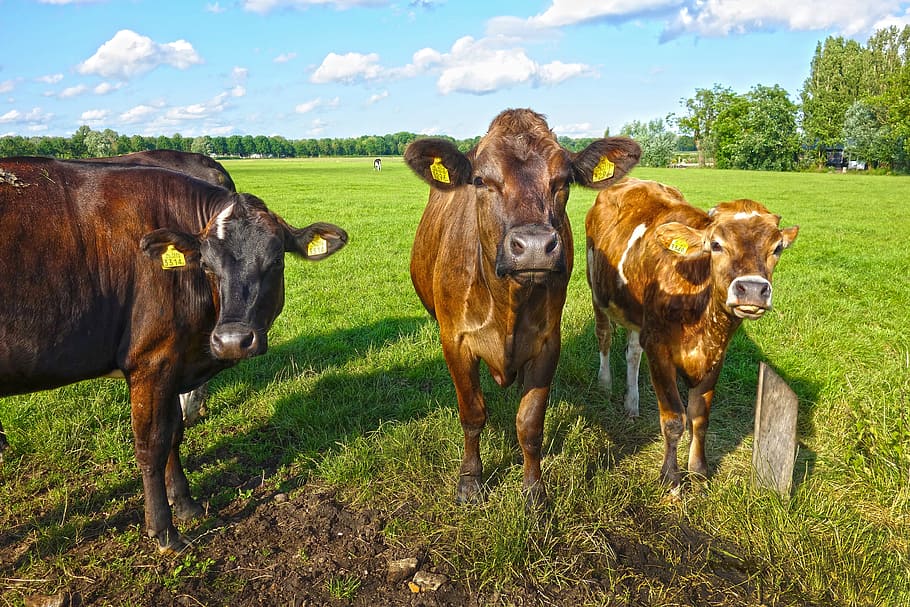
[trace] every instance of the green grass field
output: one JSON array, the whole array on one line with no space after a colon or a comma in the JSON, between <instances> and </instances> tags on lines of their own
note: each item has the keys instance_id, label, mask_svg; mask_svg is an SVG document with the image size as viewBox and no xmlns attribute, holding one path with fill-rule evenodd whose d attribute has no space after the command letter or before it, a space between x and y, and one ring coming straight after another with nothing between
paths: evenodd
<instances>
[{"instance_id":1,"label":"green grass field","mask_svg":"<svg viewBox=\"0 0 910 607\"><path fill-rule=\"evenodd\" d=\"M485 377L491 418L481 441L490 499L479 507L455 507L452 495L461 455L461 433L454 396L435 328L413 292L408 273L410 244L428 192L399 159L389 158L377 174L368 159L225 162L239 189L256 194L294 225L330 220L350 232L348 247L323 263L287 262L287 307L272 329L268 354L220 374L212 383L207 418L188 431L182 452L193 493L216 510L244 500L243 480L257 476L277 487L313 478L340 487L348 500L382 510L390 520L384 532L398 545L424 547L434 561L450 563L468 587L491 592L528 584L546 588L585 587L590 605L684 603L680 588L704 588L702 604L757 605L909 605L910 599L910 218L908 179L836 174L786 174L684 169L635 169L631 175L673 184L697 207L741 197L757 199L802 230L775 273L775 308L760 321L745 324L732 343L714 401L707 450L713 477L675 502L657 480L662 448L657 410L646 372L642 376L642 417L632 422L622 414L622 339L613 350L614 394L608 399L596 384L597 362L590 297L584 277L584 216L596 193L573 188L569 205L575 235L576 263L563 320L563 351L546 420L544 474L552 504L545 516L529 516L522 510L520 453L515 438L516 388L502 391ZM0 594L16 580L94 576L99 571L132 571L125 583L141 584L156 572L137 572L129 556L87 562L79 547L105 512L141 511L141 485L133 458L126 387L116 380L96 380L50 392L2 399L0 415L12 446L0 468L0 528L28 528L27 546L0 575ZM786 379L800 397L796 485L789 501L750 487L753 412L759 361L766 361ZM124 544L139 546L139 528L118 536ZM16 549L0 541L7 557Z\"/></svg>"}]
</instances>

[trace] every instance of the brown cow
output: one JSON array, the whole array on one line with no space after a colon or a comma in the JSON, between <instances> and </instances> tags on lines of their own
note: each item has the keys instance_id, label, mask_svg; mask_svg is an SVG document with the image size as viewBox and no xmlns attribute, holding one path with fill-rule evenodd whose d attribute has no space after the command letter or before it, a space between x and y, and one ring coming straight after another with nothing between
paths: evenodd
<instances>
[{"instance_id":1,"label":"brown cow","mask_svg":"<svg viewBox=\"0 0 910 607\"><path fill-rule=\"evenodd\" d=\"M293 228L252 195L235 193L170 170L142 166L60 161L44 158L0 158L0 355L0 396L48 389L99 376L125 377L129 387L135 453L143 479L146 530L163 551L179 551L186 545L174 526L173 516L184 519L201 514L201 508L191 497L178 452L184 432L177 395L195 388L240 360L266 352L268 331L284 304L284 258L286 251L317 261L340 249L348 239L343 229L322 222L300 229Z\"/></svg>"},{"instance_id":2,"label":"brown cow","mask_svg":"<svg viewBox=\"0 0 910 607\"><path fill-rule=\"evenodd\" d=\"M705 477L708 473L704 443L712 397L729 341L743 319L759 319L771 306L771 276L783 250L793 243L799 227L778 228L780 219L754 200L723 202L707 213L688 204L677 189L651 181L629 180L614 189L600 193L586 217L588 280L591 287L600 353L599 379L609 394L611 387L609 356L612 333L611 320L628 329L626 412L631 416L638 416L638 372L642 350L648 355L648 364L659 407L665 450L660 478L675 488L682 481L677 462L677 444L688 422L691 435L688 471ZM677 372L689 387L688 404L684 405L677 387Z\"/></svg>"},{"instance_id":3,"label":"brown cow","mask_svg":"<svg viewBox=\"0 0 910 607\"><path fill-rule=\"evenodd\" d=\"M544 414L560 350L560 321L573 261L573 241L566 206L572 181L599 189L611 186L637 163L640 153L638 145L628 138L599 139L577 154L561 147L542 116L530 110L506 110L494 119L486 135L465 155L450 142L438 139L421 139L410 144L404 156L408 165L431 186L429 201L416 232L411 259L411 277L418 295L429 313L438 321L443 353L455 386L464 438L464 455L456 490L457 502L477 501L480 497L482 470L478 438L488 416L479 380L479 363L483 359L497 384L506 388L517 378L523 389L516 420L517 434L524 457L524 488L530 505L541 503L546 496L540 470Z\"/></svg>"},{"instance_id":4,"label":"brown cow","mask_svg":"<svg viewBox=\"0 0 910 607\"><path fill-rule=\"evenodd\" d=\"M166 168L177 171L225 188L231 191L236 191L235 185L230 175L222 165L207 155L197 153L163 149L156 149L125 154L117 156L87 159L91 162L100 162L118 164L133 164Z\"/></svg>"}]
</instances>

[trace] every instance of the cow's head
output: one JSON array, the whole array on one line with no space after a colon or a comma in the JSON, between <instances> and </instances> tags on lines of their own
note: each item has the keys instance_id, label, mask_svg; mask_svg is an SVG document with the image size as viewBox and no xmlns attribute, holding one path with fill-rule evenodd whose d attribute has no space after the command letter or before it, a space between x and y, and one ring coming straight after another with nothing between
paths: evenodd
<instances>
[{"instance_id":1,"label":"cow's head","mask_svg":"<svg viewBox=\"0 0 910 607\"><path fill-rule=\"evenodd\" d=\"M526 109L504 111L493 120L487 133L467 155L459 151L453 143L442 139L421 139L410 144L405 153L405 160L415 173L436 189L444 192L462 188L468 193L467 199L476 204L480 248L499 278L509 277L523 284L542 282L554 274L567 274L571 269L572 240L566 207L572 182L599 189L609 187L628 172L639 160L640 148L633 140L618 137L596 140L580 152L574 154L561 146L541 115Z\"/></svg>"},{"instance_id":2,"label":"cow's head","mask_svg":"<svg viewBox=\"0 0 910 607\"><path fill-rule=\"evenodd\" d=\"M227 199L228 203L212 218L201 234L195 235L164 229L156 230L142 237L141 248L151 258L162 261L162 267L179 271L202 267L209 278L218 314L210 339L211 352L217 359L238 360L264 353L267 348L267 331L282 309L284 301L284 253L290 252L312 261L322 260L343 247L347 241L347 233L339 227L326 223L316 223L301 229L292 228L282 219L267 209L261 200L248 194L236 194Z\"/></svg>"},{"instance_id":3,"label":"cow's head","mask_svg":"<svg viewBox=\"0 0 910 607\"><path fill-rule=\"evenodd\" d=\"M752 200L737 200L719 204L708 212L710 222L706 228L700 230L675 222L664 224L658 227L656 233L661 243L674 253L693 259L710 257L711 274L715 293L729 312L738 318L757 319L772 307L772 273L783 251L793 243L800 227L779 228L780 216L771 213L762 205Z\"/></svg>"}]
</instances>

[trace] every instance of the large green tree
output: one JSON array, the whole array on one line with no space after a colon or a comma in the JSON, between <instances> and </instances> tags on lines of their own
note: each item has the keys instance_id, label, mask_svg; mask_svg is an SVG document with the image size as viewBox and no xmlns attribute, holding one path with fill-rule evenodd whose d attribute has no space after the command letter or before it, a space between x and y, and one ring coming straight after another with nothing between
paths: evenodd
<instances>
[{"instance_id":1,"label":"large green tree","mask_svg":"<svg viewBox=\"0 0 910 607\"><path fill-rule=\"evenodd\" d=\"M757 85L744 96L737 97L722 110L716 120L717 146L716 161L718 168L737 168L741 169L787 171L796 167L799 150L799 137L797 131L797 107L789 98L788 93L778 85L770 86Z\"/></svg>"},{"instance_id":2,"label":"large green tree","mask_svg":"<svg viewBox=\"0 0 910 607\"><path fill-rule=\"evenodd\" d=\"M667 167L673 160L677 147L677 136L668 129L663 119L658 118L645 123L636 120L622 127L621 134L633 138L641 148L641 154L640 165L650 167Z\"/></svg>"},{"instance_id":3,"label":"large green tree","mask_svg":"<svg viewBox=\"0 0 910 607\"><path fill-rule=\"evenodd\" d=\"M713 158L716 141L714 134L714 124L721 111L734 99L735 95L732 89L716 84L710 89L696 89L694 97L680 101L686 109L686 115L677 118L677 124L682 134L689 135L693 138L698 154L698 162L700 166L704 166L709 158Z\"/></svg>"}]
</instances>

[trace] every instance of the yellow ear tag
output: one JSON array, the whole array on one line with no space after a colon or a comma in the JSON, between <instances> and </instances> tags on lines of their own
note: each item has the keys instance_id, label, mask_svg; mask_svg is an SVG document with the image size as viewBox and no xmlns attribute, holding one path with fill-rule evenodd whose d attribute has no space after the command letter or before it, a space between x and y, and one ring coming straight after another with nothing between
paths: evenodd
<instances>
[{"instance_id":1,"label":"yellow ear tag","mask_svg":"<svg viewBox=\"0 0 910 607\"><path fill-rule=\"evenodd\" d=\"M312 256L321 255L326 253L328 248L327 241L318 234L307 244L307 255Z\"/></svg>"},{"instance_id":2,"label":"yellow ear tag","mask_svg":"<svg viewBox=\"0 0 910 607\"><path fill-rule=\"evenodd\" d=\"M442 158L436 157L430 167L430 171L433 179L439 182L449 184L450 182L450 178L448 170L442 163Z\"/></svg>"},{"instance_id":3,"label":"yellow ear tag","mask_svg":"<svg viewBox=\"0 0 910 607\"><path fill-rule=\"evenodd\" d=\"M615 165L608 157L603 156L597 165L594 167L592 177L593 182L599 182L611 178L614 174Z\"/></svg>"},{"instance_id":4,"label":"yellow ear tag","mask_svg":"<svg viewBox=\"0 0 910 607\"><path fill-rule=\"evenodd\" d=\"M675 239L669 244L668 249L672 251L681 255L685 255L688 249L688 244L686 240L680 237Z\"/></svg>"},{"instance_id":5,"label":"yellow ear tag","mask_svg":"<svg viewBox=\"0 0 910 607\"><path fill-rule=\"evenodd\" d=\"M173 244L169 244L166 250L161 257L163 269L171 269L186 266L186 260L184 254L175 248Z\"/></svg>"}]
</instances>

